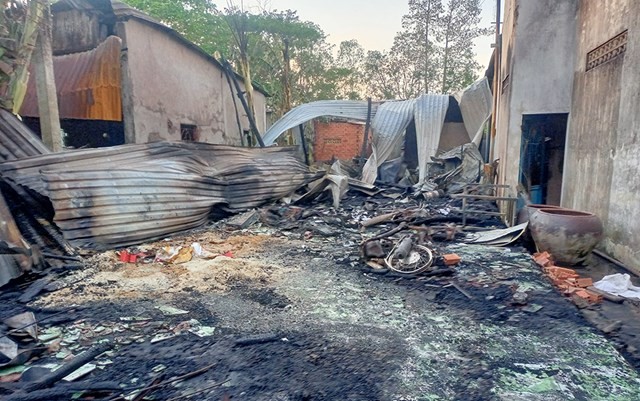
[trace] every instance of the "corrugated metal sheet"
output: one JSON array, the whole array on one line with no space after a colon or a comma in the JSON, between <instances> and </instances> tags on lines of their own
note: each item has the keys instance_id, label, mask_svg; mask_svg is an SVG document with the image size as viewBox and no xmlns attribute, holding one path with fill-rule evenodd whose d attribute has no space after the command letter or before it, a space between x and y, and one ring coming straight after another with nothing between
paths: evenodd
<instances>
[{"instance_id":1,"label":"corrugated metal sheet","mask_svg":"<svg viewBox=\"0 0 640 401\"><path fill-rule=\"evenodd\" d=\"M121 48L121 39L116 36L110 36L96 48L89 51L53 57L55 79L58 97L60 117L64 119L86 119L112 121L122 121L120 52ZM31 74L24 102L20 111L21 116L39 117L34 74Z\"/></svg>"},{"instance_id":2,"label":"corrugated metal sheet","mask_svg":"<svg viewBox=\"0 0 640 401\"><path fill-rule=\"evenodd\" d=\"M0 108L0 161L12 160L30 156L51 153L35 134L15 116L8 111Z\"/></svg>"},{"instance_id":3,"label":"corrugated metal sheet","mask_svg":"<svg viewBox=\"0 0 640 401\"><path fill-rule=\"evenodd\" d=\"M449 103L449 95L422 95L417 99L415 107L416 137L417 142L418 158L419 183L423 184L427 177L428 162L431 161L431 157L435 156L438 149L443 126Z\"/></svg>"},{"instance_id":4,"label":"corrugated metal sheet","mask_svg":"<svg viewBox=\"0 0 640 401\"><path fill-rule=\"evenodd\" d=\"M388 102L381 105L372 122L373 137L372 154L363 167L362 180L369 184L373 184L377 177L378 167L388 159L400 156L405 130L414 117L415 99L410 99L412 100Z\"/></svg>"},{"instance_id":5,"label":"corrugated metal sheet","mask_svg":"<svg viewBox=\"0 0 640 401\"><path fill-rule=\"evenodd\" d=\"M308 121L312 119L324 116L328 116L366 121L368 105L367 102L357 101L331 100L317 101L301 105L289 111L272 126L267 131L263 136L264 143L268 146L274 143L278 137L288 130ZM371 113L372 119L375 115L379 104L373 103Z\"/></svg>"},{"instance_id":6,"label":"corrugated metal sheet","mask_svg":"<svg viewBox=\"0 0 640 401\"><path fill-rule=\"evenodd\" d=\"M294 157L295 148L241 148L200 143L164 143L117 146L112 148L82 150L31 158L0 164L0 174L5 178L35 190L49 198L55 210L55 222L71 245L82 248L104 249L135 244L199 226L206 222L212 207L217 206L230 211L241 211L288 195L311 179L308 169Z\"/></svg>"},{"instance_id":7,"label":"corrugated metal sheet","mask_svg":"<svg viewBox=\"0 0 640 401\"><path fill-rule=\"evenodd\" d=\"M492 112L493 100L487 77L483 77L465 89L460 93L456 94L456 99L459 103L465 127L470 136L470 140L477 141L476 145L479 145L479 139L476 139L484 124Z\"/></svg>"},{"instance_id":8,"label":"corrugated metal sheet","mask_svg":"<svg viewBox=\"0 0 640 401\"><path fill-rule=\"evenodd\" d=\"M35 134L31 131L15 116L8 111L0 108L0 161L14 160L26 157L51 153ZM17 247L23 247L27 244L21 236L11 213L2 194L0 192L0 240ZM30 259L23 256L5 255L0 255L0 286L6 284L9 280L20 276L23 270L27 270L30 266Z\"/></svg>"},{"instance_id":9,"label":"corrugated metal sheet","mask_svg":"<svg viewBox=\"0 0 640 401\"><path fill-rule=\"evenodd\" d=\"M21 236L10 211L2 194L0 192L0 239L14 247L22 247L25 245L21 241ZM22 274L23 270L27 270L30 266L30 258L25 256L0 254L0 286L4 285L12 279L18 277Z\"/></svg>"}]
</instances>

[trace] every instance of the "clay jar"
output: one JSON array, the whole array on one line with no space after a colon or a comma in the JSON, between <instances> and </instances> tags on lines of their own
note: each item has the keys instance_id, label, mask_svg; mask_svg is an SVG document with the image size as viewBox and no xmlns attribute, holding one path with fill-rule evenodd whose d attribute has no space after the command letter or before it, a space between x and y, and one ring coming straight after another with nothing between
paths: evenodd
<instances>
[{"instance_id":1,"label":"clay jar","mask_svg":"<svg viewBox=\"0 0 640 401\"><path fill-rule=\"evenodd\" d=\"M546 208L553 209L560 209L560 206L539 204L528 204L521 208L517 215L516 224L522 224L526 222L530 222L530 218L532 214L536 211L540 209ZM536 251L536 247L530 232L530 228L529 225L521 237L523 245L532 253Z\"/></svg>"},{"instance_id":2,"label":"clay jar","mask_svg":"<svg viewBox=\"0 0 640 401\"><path fill-rule=\"evenodd\" d=\"M539 251L546 251L550 253L555 261L561 264L576 265L584 263L587 258L602 237L603 227L601 220L594 214L569 209L555 208L536 209L529 218L529 228Z\"/></svg>"},{"instance_id":3,"label":"clay jar","mask_svg":"<svg viewBox=\"0 0 640 401\"><path fill-rule=\"evenodd\" d=\"M561 209L560 206L540 204L528 204L521 208L517 215L516 224L522 224L529 221L531 216L536 210L543 209Z\"/></svg>"}]
</instances>

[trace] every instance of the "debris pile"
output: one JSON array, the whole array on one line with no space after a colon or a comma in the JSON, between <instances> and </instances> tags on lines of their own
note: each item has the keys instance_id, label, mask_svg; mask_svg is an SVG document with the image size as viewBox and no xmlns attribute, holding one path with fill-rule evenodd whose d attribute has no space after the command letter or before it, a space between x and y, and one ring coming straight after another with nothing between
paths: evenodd
<instances>
[{"instance_id":1,"label":"debris pile","mask_svg":"<svg viewBox=\"0 0 640 401\"><path fill-rule=\"evenodd\" d=\"M593 286L593 279L586 277L582 277L573 269L563 267L555 266L551 255L547 252L533 254L534 260L542 269L556 287L566 296L570 296L575 303L580 306L585 302L590 303L597 303L602 301L603 297L602 292Z\"/></svg>"}]
</instances>

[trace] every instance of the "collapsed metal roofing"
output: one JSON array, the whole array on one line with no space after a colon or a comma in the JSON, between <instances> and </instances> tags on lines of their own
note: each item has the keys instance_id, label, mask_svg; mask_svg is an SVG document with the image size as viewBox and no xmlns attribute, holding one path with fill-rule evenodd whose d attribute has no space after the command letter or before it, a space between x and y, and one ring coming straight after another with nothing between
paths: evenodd
<instances>
[{"instance_id":1,"label":"collapsed metal roofing","mask_svg":"<svg viewBox=\"0 0 640 401\"><path fill-rule=\"evenodd\" d=\"M15 116L7 110L0 108L0 161L12 160L24 157L50 153L50 152L34 133L27 127Z\"/></svg>"},{"instance_id":2,"label":"collapsed metal roofing","mask_svg":"<svg viewBox=\"0 0 640 401\"><path fill-rule=\"evenodd\" d=\"M335 100L323 100L309 103L298 106L288 112L269 128L263 136L263 140L266 146L271 145L286 131L315 118L327 116L366 121L368 110L368 103L361 101ZM371 114L372 119L375 115L378 107L378 103L372 103Z\"/></svg>"},{"instance_id":3,"label":"collapsed metal roofing","mask_svg":"<svg viewBox=\"0 0 640 401\"><path fill-rule=\"evenodd\" d=\"M477 145L479 145L482 129L486 121L492 112L493 104L493 100L488 80L485 76L455 95L460 107L463 117L463 121L471 140Z\"/></svg>"},{"instance_id":4,"label":"collapsed metal roofing","mask_svg":"<svg viewBox=\"0 0 640 401\"><path fill-rule=\"evenodd\" d=\"M377 177L379 166L387 160L400 156L405 132L411 121L415 121L419 168L419 184L423 184L427 177L427 166L432 157L436 155L449 102L449 95L424 94L417 98L401 101L386 101L373 103L370 116L373 135L372 154L363 168L362 181L372 185ZM335 101L317 101L299 106L289 111L266 132L262 140L268 145L274 143L278 137L288 130L315 118L325 116L338 117L366 121L368 117L367 102L357 101L333 100ZM458 97L464 123L471 140L478 145L483 126L491 112L491 95L486 77L483 77L460 93Z\"/></svg>"},{"instance_id":5,"label":"collapsed metal roofing","mask_svg":"<svg viewBox=\"0 0 640 401\"><path fill-rule=\"evenodd\" d=\"M106 249L140 243L147 240L161 238L169 234L197 227L205 223L214 206L232 212L244 210L286 196L309 181L313 176L295 156L295 148L242 148L201 143L160 143L125 145L108 148L80 150L27 158L0 164L0 175L6 180L24 186L49 198L55 211L54 221L70 244L77 248Z\"/></svg>"},{"instance_id":6,"label":"collapsed metal roofing","mask_svg":"<svg viewBox=\"0 0 640 401\"><path fill-rule=\"evenodd\" d=\"M25 157L51 153L37 136L22 123L18 118L8 111L0 108L0 161L14 160ZM0 193L0 240L6 247L27 249L28 245L21 235L2 193ZM32 265L30 257L26 255L2 253L0 257L0 286L5 284L10 280L20 276L22 272L30 269Z\"/></svg>"},{"instance_id":7,"label":"collapsed metal roofing","mask_svg":"<svg viewBox=\"0 0 640 401\"><path fill-rule=\"evenodd\" d=\"M122 121L121 84L120 54L121 46L121 39L116 36L109 36L96 48L88 51L53 57L54 70L56 87L58 97L60 118L67 119L85 119L111 121ZM39 113L35 78L33 74L29 81L25 98L19 114L26 116L38 117Z\"/></svg>"}]
</instances>

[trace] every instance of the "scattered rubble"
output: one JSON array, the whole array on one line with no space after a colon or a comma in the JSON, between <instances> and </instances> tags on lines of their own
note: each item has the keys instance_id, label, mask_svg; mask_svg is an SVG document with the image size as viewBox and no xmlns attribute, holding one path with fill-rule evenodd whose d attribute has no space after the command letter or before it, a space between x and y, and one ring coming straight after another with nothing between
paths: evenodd
<instances>
[{"instance_id":1,"label":"scattered rubble","mask_svg":"<svg viewBox=\"0 0 640 401\"><path fill-rule=\"evenodd\" d=\"M600 319L607 308L635 308L633 301L603 291L595 278L554 264L551 254L531 255L519 246L528 224L507 227L515 215L513 196L499 196L497 186L477 184L480 175L476 147L469 145L435 158L427 170L392 174L399 182L366 184L353 175L351 164L339 162L309 170L293 159L288 149L243 150L199 144L152 144L39 156L0 164L11 214L19 216L35 204L53 203L37 220L15 220L32 252L20 255L46 262L49 268L31 272L0 291L0 396L7 400L106 399L247 399L251 400L416 399L638 399L640 376L624 358L640 367L640 355L624 318ZM112 178L115 188L160 195L145 204L154 210L136 211L100 182ZM185 209L175 209L172 202L187 195L190 202ZM557 294L551 284L570 297L580 309ZM506 212L497 209L496 200L510 204ZM7 250L30 249L7 242ZM108 198L113 203L98 205L93 201ZM389 165L382 177L399 166ZM600 332L585 323L587 317Z\"/></svg>"}]
</instances>

